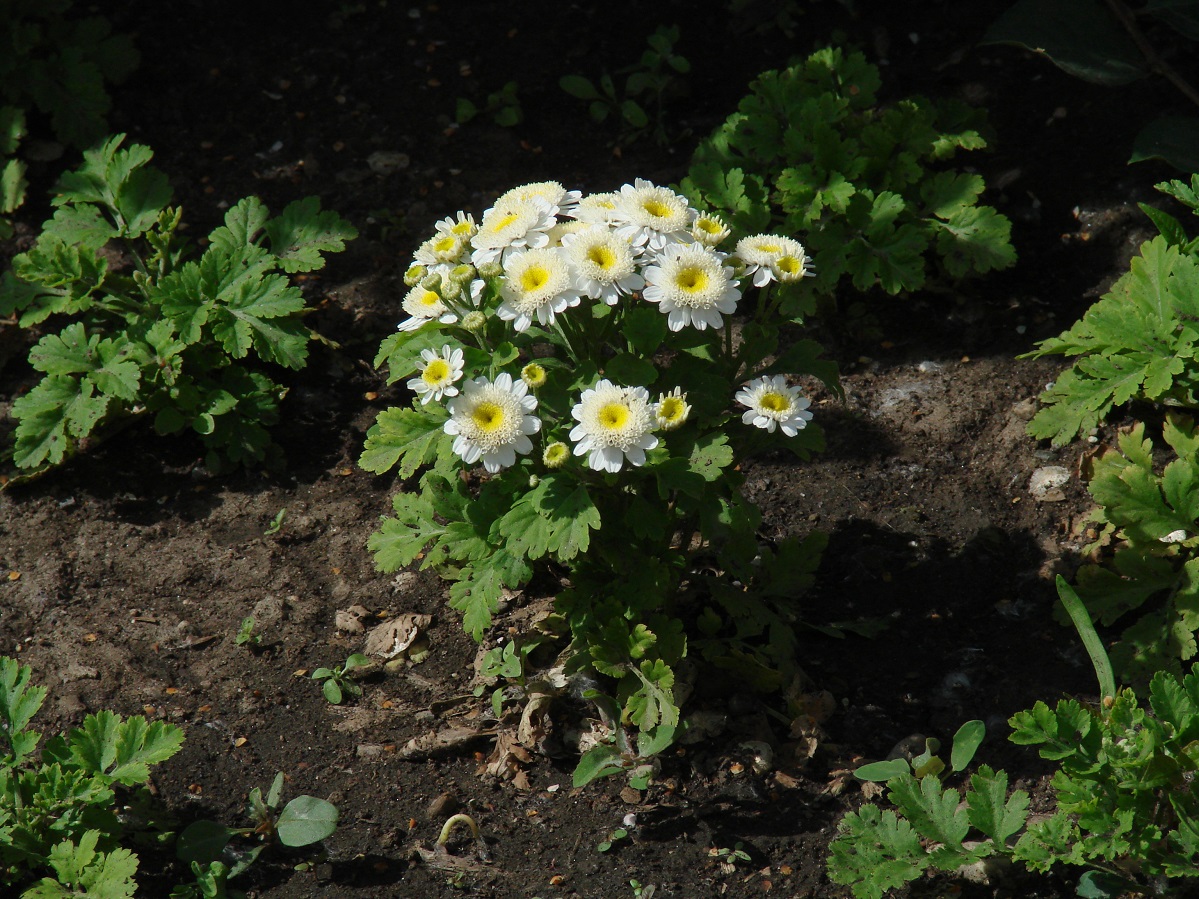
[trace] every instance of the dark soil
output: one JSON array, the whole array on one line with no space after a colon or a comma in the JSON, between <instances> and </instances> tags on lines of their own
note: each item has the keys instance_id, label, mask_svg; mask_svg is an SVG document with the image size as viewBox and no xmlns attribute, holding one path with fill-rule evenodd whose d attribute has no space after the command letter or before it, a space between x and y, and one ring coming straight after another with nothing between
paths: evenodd
<instances>
[{"instance_id":1,"label":"dark soil","mask_svg":"<svg viewBox=\"0 0 1199 899\"><path fill-rule=\"evenodd\" d=\"M0 493L0 651L19 657L52 692L37 725L51 733L103 708L175 722L187 730L183 751L155 771L156 794L180 824L202 817L238 824L250 789L285 771L288 793L327 797L343 811L325 861L297 873L302 856L265 856L240 880L257 897L632 896L631 880L656 885L656 897L849 895L826 880L823 861L840 816L863 800L847 769L916 733L948 739L964 720L984 718L992 735L978 756L1043 796L1043 763L1004 741L1006 717L1038 699L1094 695L1094 680L1073 632L1054 621L1053 573L1070 571L1088 495L1075 479L1060 502L1037 502L1027 491L1031 472L1048 463L1074 468L1087 443L1053 451L1023 435L1038 394L1060 366L1013 357L1069 324L1126 265L1149 225L1135 207L1170 170L1124 164L1137 126L1176 103L1166 86L1149 82L1113 91L1082 84L1016 49L974 46L1004 2L897 4L805 4L794 39L769 26L776 4L753 2L739 15L722 3L326 3L318 14L274 5L192 0L155 6L111 4L115 26L136 35L143 65L115 95L111 126L153 147L197 238L243 195L258 194L273 210L310 193L355 223L363 236L305 287L319 310L311 324L341 347L318 347L288 397L277 436L290 462L283 473L206 474L198 443L129 430L40 481ZM640 794L614 779L571 789L572 754L530 754L516 783L483 772L494 741L488 699L472 696L477 652L432 574L379 575L364 545L398 485L356 467L364 435L379 410L407 399L370 366L379 341L396 326L408 257L436 220L461 208L478 214L514 184L551 178L585 190L612 190L638 176L668 184L682 178L693 145L733 109L753 76L844 34L884 66L884 95L962 96L991 110L995 151L964 159L994 186L985 199L1014 219L1019 266L946 294L869 298L879 337L816 328L845 373L846 402L815 394L829 450L807 465L772 457L752 464L745 490L763 507L768 537L827 532L831 542L803 615L815 624L883 617L889 626L873 638L806 633L803 664L815 706L822 690L833 700L816 729L793 734L772 715L778 699L711 683L701 672L687 710L721 712L725 726L705 742L669 751L654 786ZM559 76L633 63L657 24L680 24L690 95L672 101L670 147L643 140L623 147L556 85ZM431 653L423 664L368 680L358 703L332 707L303 672L342 661L363 639L335 626L335 614L358 604L376 615L431 614ZM490 859L457 876L416 859L454 809L468 810L481 825ZM1074 891L1064 880L1019 877L987 886L924 880L900 895L1067 897ZM0 321L0 413L35 381L23 357L35 337ZM477 102L515 79L526 121L503 129L485 117L451 128L457 97ZM142 895L166 896L182 869L148 854ZM412 759L408 741L457 728L481 734ZM27 247L46 211L35 193L8 253ZM521 625L536 597L517 596L488 640ZM708 853L740 843L752 858L726 873ZM264 643L254 650L233 643L239 622L253 614ZM755 774L744 742L772 745L770 770ZM560 731L582 724L582 702L550 712ZM631 813L637 825L607 854L595 848ZM370 166L374 153L403 153L384 174ZM287 515L277 535L263 534L280 509Z\"/></svg>"}]
</instances>

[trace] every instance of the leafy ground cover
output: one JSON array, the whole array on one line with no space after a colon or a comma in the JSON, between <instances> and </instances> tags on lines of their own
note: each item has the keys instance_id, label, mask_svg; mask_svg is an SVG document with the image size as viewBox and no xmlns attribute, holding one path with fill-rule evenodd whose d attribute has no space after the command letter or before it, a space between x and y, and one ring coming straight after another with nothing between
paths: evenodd
<instances>
[{"instance_id":1,"label":"leafy ground cover","mask_svg":"<svg viewBox=\"0 0 1199 899\"><path fill-rule=\"evenodd\" d=\"M634 896L633 880L663 896L847 896L825 877L825 859L838 822L864 793L847 770L919 734L948 740L966 720L985 720L991 736L975 757L1029 793L1031 814L1047 810L1046 763L1004 740L1006 719L1035 702L1096 695L1085 651L1054 617L1054 574L1073 574L1091 499L1076 478L1048 502L1028 493L1032 472L1049 464L1074 469L1090 443L1040 444L1025 435L1039 395L1061 368L1054 360L1014 358L1064 328L1109 287L1154 229L1135 204L1162 202L1150 186L1174 174L1154 163L1125 168L1132 133L1119 108L1169 110L1175 98L1153 84L1123 87L1120 102L1013 48L973 46L1005 4L929 5L918 12L881 4L811 6L788 38L774 23L774 3L715 5L698 21L692 4L658 3L649 19L547 3L401 6L345 3L324 17L283 19L210 2L153 15L114 4L114 29L134 35L143 64L112 96L111 129L151 148L188 214L185 233L194 241L216 229L240 198L256 194L270 210L313 195L360 232L324 269L296 276L320 341L285 398L273 436L289 463L277 473L208 474L200 439L166 442L131 430L83 451L61 472L0 493L0 652L18 658L48 690L37 728L62 733L103 708L183 727L186 742L151 778L179 830L201 819L241 825L248 794L287 772L286 795L313 794L341 809L326 861L296 870L307 854L264 856L240 881L259 896L527 895ZM380 341L403 316L404 268L435 220L459 208L476 212L513 184L549 179L605 191L638 177L678 183L697 140L724 121L757 75L826 44L839 28L884 72L884 101L918 94L986 105L993 129L989 151L969 154L991 188L983 199L1012 220L1018 265L950 292L867 296L873 323L816 332L843 370L844 402L813 381L808 387L829 448L805 464L780 454L747 465L745 491L764 511L760 532L772 540L828 533L826 555L806 596L795 714L700 669L688 707L711 726L706 738L671 750L648 791L609 778L577 791L570 785L588 705L567 692L541 721L532 752L495 723L492 688L475 695L482 654L447 607L444 585L423 573L379 574L366 547L397 485L356 465L378 412L409 398L371 365ZM656 26L678 23L688 97L665 97L667 145L645 137L614 150L620 124L597 121L558 85L568 73L594 78L637 62ZM6 413L41 377L24 362L37 336L0 322L0 412ZM44 194L61 169L36 162L5 258L30 250L51 210ZM391 622L399 633L420 632L405 666L346 666L370 629ZM500 606L483 649L534 621L550 598L536 581ZM1071 896L1072 884L1012 875L1011 880L961 886L963 895ZM440 855L432 848L452 814L466 811L479 826L485 852L459 832ZM151 853L144 894L165 896L184 870ZM457 125L460 98L486 109L496 93L522 116L480 115ZM350 687L335 705L314 672L341 669ZM920 880L895 895L945 895L947 880ZM1095 442L1115 445L1114 425L1099 428Z\"/></svg>"}]
</instances>

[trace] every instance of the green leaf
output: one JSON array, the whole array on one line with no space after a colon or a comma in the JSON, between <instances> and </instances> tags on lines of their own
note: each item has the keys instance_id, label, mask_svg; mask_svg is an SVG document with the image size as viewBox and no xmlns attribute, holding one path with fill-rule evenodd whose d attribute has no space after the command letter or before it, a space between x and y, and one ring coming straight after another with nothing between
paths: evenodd
<instances>
[{"instance_id":1,"label":"green leaf","mask_svg":"<svg viewBox=\"0 0 1199 899\"><path fill-rule=\"evenodd\" d=\"M956 790L948 789L942 791L940 780L933 774L918 780L909 774L888 780L888 797L923 836L941 843L949 850L960 850L969 829L969 823L965 812L959 808L962 798Z\"/></svg>"},{"instance_id":2,"label":"green leaf","mask_svg":"<svg viewBox=\"0 0 1199 899\"><path fill-rule=\"evenodd\" d=\"M905 759L897 758L865 764L854 770L854 776L860 780L874 782L886 782L895 777L911 773L911 767Z\"/></svg>"},{"instance_id":3,"label":"green leaf","mask_svg":"<svg viewBox=\"0 0 1199 899\"><path fill-rule=\"evenodd\" d=\"M1192 116L1167 116L1153 121L1141 129L1134 140L1129 164L1154 159L1161 159L1180 171L1188 173L1199 171L1199 153L1196 149L1199 144L1199 118Z\"/></svg>"},{"instance_id":4,"label":"green leaf","mask_svg":"<svg viewBox=\"0 0 1199 899\"><path fill-rule=\"evenodd\" d=\"M950 275L956 278L1007 268L1015 264L1016 254L1010 242L1011 221L990 206L968 206L957 210L938 223L936 246Z\"/></svg>"},{"instance_id":5,"label":"green leaf","mask_svg":"<svg viewBox=\"0 0 1199 899\"><path fill-rule=\"evenodd\" d=\"M132 238L140 236L155 225L162 210L170 201L171 191L166 178L161 172L147 165L154 155L149 147L133 143L126 149L119 149L126 135L118 134L98 148L86 151L84 164L79 168L62 176L56 189L58 194L52 202L56 205L85 203L106 207L114 218L119 235Z\"/></svg>"},{"instance_id":6,"label":"green leaf","mask_svg":"<svg viewBox=\"0 0 1199 899\"><path fill-rule=\"evenodd\" d=\"M715 483L724 476L723 470L734 463L733 449L728 445L728 437L720 432L711 432L698 437L692 444L688 461L688 468L690 472L701 477L706 482Z\"/></svg>"},{"instance_id":7,"label":"green leaf","mask_svg":"<svg viewBox=\"0 0 1199 899\"><path fill-rule=\"evenodd\" d=\"M1103 5L1095 0L1018 0L987 30L983 43L1010 43L1047 56L1053 63L1072 75L1096 83L1110 85L1125 84L1145 76L1144 59L1132 40Z\"/></svg>"},{"instance_id":8,"label":"green leaf","mask_svg":"<svg viewBox=\"0 0 1199 899\"><path fill-rule=\"evenodd\" d=\"M134 716L123 720L112 712L106 710L86 717L81 728L72 731L69 741L72 758L85 770L104 775L112 780L129 786L145 783L149 778L149 766L166 760L180 750L184 737L183 730L173 725L159 721L148 724L144 717Z\"/></svg>"},{"instance_id":9,"label":"green leaf","mask_svg":"<svg viewBox=\"0 0 1199 899\"><path fill-rule=\"evenodd\" d=\"M574 97L584 100L595 100L601 96L590 80L580 75L568 75L560 78L559 85L563 91Z\"/></svg>"},{"instance_id":10,"label":"green leaf","mask_svg":"<svg viewBox=\"0 0 1199 899\"><path fill-rule=\"evenodd\" d=\"M971 789L966 792L967 816L970 824L1001 846L1011 837L1020 831L1026 821L1029 802L1029 794L1020 790L1014 791L1010 798L1007 797L1008 776L1004 771L996 772L984 764L971 779Z\"/></svg>"},{"instance_id":11,"label":"green leaf","mask_svg":"<svg viewBox=\"0 0 1199 899\"><path fill-rule=\"evenodd\" d=\"M614 745L607 743L599 743L583 754L572 776L572 785L576 788L584 786L592 781L619 772L625 768L619 751Z\"/></svg>"},{"instance_id":12,"label":"green leaf","mask_svg":"<svg viewBox=\"0 0 1199 899\"><path fill-rule=\"evenodd\" d=\"M10 214L20 207L24 203L28 182L25 176L27 166L22 160L10 159L0 169L0 214Z\"/></svg>"},{"instance_id":13,"label":"green leaf","mask_svg":"<svg viewBox=\"0 0 1199 899\"><path fill-rule=\"evenodd\" d=\"M450 593L450 606L464 613L463 627L477 642L481 641L483 633L492 623L492 614L498 606L503 593L504 579L499 569L494 567L474 566L463 577L452 585Z\"/></svg>"},{"instance_id":14,"label":"green leaf","mask_svg":"<svg viewBox=\"0 0 1199 899\"><path fill-rule=\"evenodd\" d=\"M338 809L328 801L307 795L302 795L291 800L284 808L276 822L276 832L282 845L293 847L307 846L325 839L335 831L339 817Z\"/></svg>"},{"instance_id":15,"label":"green leaf","mask_svg":"<svg viewBox=\"0 0 1199 899\"><path fill-rule=\"evenodd\" d=\"M380 412L374 425L368 430L363 452L359 460L359 466L376 474L382 474L398 466L397 476L403 479L409 478L423 465L442 459L455 459L451 449L454 438L444 432L445 413L441 407L418 411L393 407Z\"/></svg>"},{"instance_id":16,"label":"green leaf","mask_svg":"<svg viewBox=\"0 0 1199 899\"><path fill-rule=\"evenodd\" d=\"M920 838L909 822L899 817L891 810L882 811L876 806L867 804L845 816L838 825L838 836L830 845L831 853L827 861L829 878L835 883L852 886L856 899L881 899L888 891L900 888L907 882L920 878L929 864L929 858L921 843Z\"/></svg>"},{"instance_id":17,"label":"green leaf","mask_svg":"<svg viewBox=\"0 0 1199 899\"><path fill-rule=\"evenodd\" d=\"M985 739L986 729L983 721L975 719L964 723L953 736L950 765L953 772L963 771L970 763L979 747Z\"/></svg>"},{"instance_id":18,"label":"green leaf","mask_svg":"<svg viewBox=\"0 0 1199 899\"><path fill-rule=\"evenodd\" d=\"M57 465L63 460L75 439L87 436L106 413L111 398L96 394L93 384L88 380L79 381L72 377L51 375L44 378L27 394L14 401L11 414L18 422L13 460L19 468L32 468L42 464Z\"/></svg>"},{"instance_id":19,"label":"green leaf","mask_svg":"<svg viewBox=\"0 0 1199 899\"><path fill-rule=\"evenodd\" d=\"M314 271L323 268L325 264L324 253L344 251L346 241L357 237L358 231L333 210L321 211L319 197L307 197L289 204L278 217L265 224L272 251L279 260L282 268L288 273Z\"/></svg>"},{"instance_id":20,"label":"green leaf","mask_svg":"<svg viewBox=\"0 0 1199 899\"><path fill-rule=\"evenodd\" d=\"M0 656L0 735L8 745L7 753L15 767L37 746L38 734L25 732L25 728L43 704L48 689L41 686L30 686L31 668L21 665L11 658Z\"/></svg>"},{"instance_id":21,"label":"green leaf","mask_svg":"<svg viewBox=\"0 0 1199 899\"><path fill-rule=\"evenodd\" d=\"M226 212L223 226L216 229L209 236L210 244L229 255L254 245L269 217L269 211L258 198L253 196L244 198Z\"/></svg>"},{"instance_id":22,"label":"green leaf","mask_svg":"<svg viewBox=\"0 0 1199 899\"><path fill-rule=\"evenodd\" d=\"M396 518L385 518L379 531L374 532L368 539L366 548L374 554L376 567L382 572L393 572L412 563L434 541L444 532L445 528L434 520L432 506L425 496L400 493L393 497L393 504L396 514Z\"/></svg>"},{"instance_id":23,"label":"green leaf","mask_svg":"<svg viewBox=\"0 0 1199 899\"><path fill-rule=\"evenodd\" d=\"M176 841L176 855L182 862L208 864L219 859L232 836L238 834L237 830L214 821L202 819L191 823L180 833Z\"/></svg>"}]
</instances>

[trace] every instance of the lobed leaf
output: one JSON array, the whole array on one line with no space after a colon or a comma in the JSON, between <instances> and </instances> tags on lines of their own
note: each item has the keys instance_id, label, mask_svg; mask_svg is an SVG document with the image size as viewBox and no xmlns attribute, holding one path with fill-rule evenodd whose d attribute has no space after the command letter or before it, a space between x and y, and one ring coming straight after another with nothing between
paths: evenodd
<instances>
[{"instance_id":1,"label":"lobed leaf","mask_svg":"<svg viewBox=\"0 0 1199 899\"><path fill-rule=\"evenodd\" d=\"M1029 796L1025 791L1017 790L1007 797L1008 775L1003 771L996 772L984 764L971 778L971 787L966 793L967 817L971 825L1001 846L1022 829L1027 819Z\"/></svg>"},{"instance_id":2,"label":"lobed leaf","mask_svg":"<svg viewBox=\"0 0 1199 899\"><path fill-rule=\"evenodd\" d=\"M265 228L271 248L283 270L290 273L313 271L323 268L325 264L324 253L344 251L346 241L357 237L357 230L332 210L321 211L319 198L310 196L290 203L278 217L266 223Z\"/></svg>"},{"instance_id":3,"label":"lobed leaf","mask_svg":"<svg viewBox=\"0 0 1199 899\"><path fill-rule=\"evenodd\" d=\"M852 886L855 899L881 899L888 891L900 888L907 882L918 879L929 865L929 858L911 824L890 810L880 811L877 806L867 804L845 816L838 826L838 835L831 845L831 853L827 862L829 878L835 883Z\"/></svg>"},{"instance_id":4,"label":"lobed leaf","mask_svg":"<svg viewBox=\"0 0 1199 899\"><path fill-rule=\"evenodd\" d=\"M411 477L421 466L442 458L452 458L452 437L444 432L444 415L438 415L436 410L420 411L392 407L380 412L374 425L368 430L359 466L376 474L382 474L398 466L397 476L404 480Z\"/></svg>"}]
</instances>

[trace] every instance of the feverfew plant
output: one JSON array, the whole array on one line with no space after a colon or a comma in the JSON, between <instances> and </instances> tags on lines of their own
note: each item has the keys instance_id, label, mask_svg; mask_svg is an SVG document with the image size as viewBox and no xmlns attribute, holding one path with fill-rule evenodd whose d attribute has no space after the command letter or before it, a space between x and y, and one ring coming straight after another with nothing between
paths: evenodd
<instances>
[{"instance_id":1,"label":"feverfew plant","mask_svg":"<svg viewBox=\"0 0 1199 899\"><path fill-rule=\"evenodd\" d=\"M376 361L413 392L411 406L386 409L369 432L360 465L375 473L394 471L409 484L393 498L394 511L369 542L379 568L390 571L419 560L453 582L449 599L477 640L485 633L505 591L525 586L539 567L569 582L556 598L574 641L570 669L601 675L611 694L599 706L616 709L611 725L650 734L637 745L664 748L679 722L674 669L688 651L679 587L705 583L700 563L736 588L694 590L706 603L701 651L714 666L785 679L794 666L793 597L820 552L815 541L789 541L777 549L758 543L758 510L740 494L740 461L763 451L788 448L803 459L823 444L803 390L788 377L813 374L837 391L836 370L813 341L783 339L813 266L800 243L783 237L764 238L751 262L724 245L730 232L717 217L700 215L680 194L639 179L616 192L582 195L555 182L524 185L501 196L479 219L461 212L438 223L406 275L405 318L381 346ZM604 746L588 770L609 774L637 761L624 737Z\"/></svg>"},{"instance_id":2,"label":"feverfew plant","mask_svg":"<svg viewBox=\"0 0 1199 899\"><path fill-rule=\"evenodd\" d=\"M306 298L287 276L324 267L324 253L340 251L357 232L334 212L321 210L317 197L294 202L273 219L258 198L245 198L227 211L224 225L211 232L206 250L194 260L177 232L183 211L168 205L172 196L165 175L148 165L153 152L138 143L122 149L123 134L86 153L84 165L62 177L52 203L58 208L32 249L15 257L0 281L0 315L18 315L20 327L32 327L57 317L61 329L43 337L30 352L30 364L45 376L29 393L17 399L11 412L18 423L13 458L18 467L29 469L57 465L89 441L133 420L150 417L160 435L193 429L209 448L207 466L267 461L277 450L265 429L278 419L278 404L287 390L268 375L269 366L299 369L305 365L311 333L302 321Z\"/></svg>"}]
</instances>

